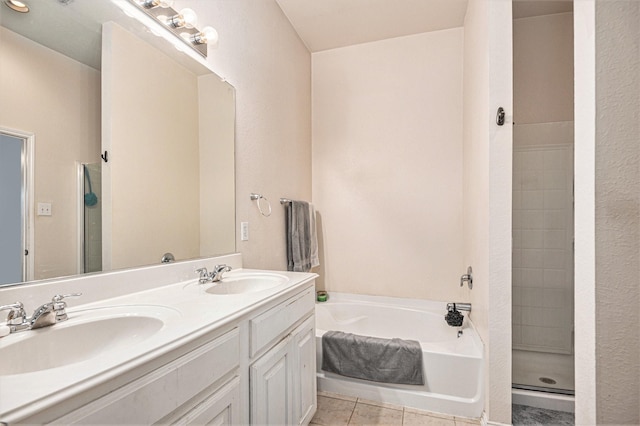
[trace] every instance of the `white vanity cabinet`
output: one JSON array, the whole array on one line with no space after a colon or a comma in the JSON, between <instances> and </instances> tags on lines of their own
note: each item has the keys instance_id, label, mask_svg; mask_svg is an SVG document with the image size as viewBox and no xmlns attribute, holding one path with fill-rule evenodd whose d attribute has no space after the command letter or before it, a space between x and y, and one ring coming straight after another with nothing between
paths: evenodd
<instances>
[{"instance_id":1,"label":"white vanity cabinet","mask_svg":"<svg viewBox=\"0 0 640 426\"><path fill-rule=\"evenodd\" d=\"M228 310L226 318L218 324L202 322L190 329L192 334L175 333L165 352L154 357L152 353L139 353L137 358L118 364L99 374L110 374L104 380L97 376L73 384L69 390L52 396L57 399L40 408L36 399L25 405L27 413L2 413L0 420L10 424L136 424L221 425L244 424L308 424L316 411L315 300L315 283L310 280L268 298L245 302L234 298L237 308ZM213 309L221 309L220 299L189 299L188 321L182 320L181 326L200 319ZM175 294L167 290L168 297Z\"/></svg>"},{"instance_id":2,"label":"white vanity cabinet","mask_svg":"<svg viewBox=\"0 0 640 426\"><path fill-rule=\"evenodd\" d=\"M182 356L54 421L57 424L150 424L156 423L169 424L199 424L208 423L214 419L220 420L215 424L238 424L240 420L239 354L240 344L238 327L189 352Z\"/></svg>"},{"instance_id":3,"label":"white vanity cabinet","mask_svg":"<svg viewBox=\"0 0 640 426\"><path fill-rule=\"evenodd\" d=\"M250 320L251 350L252 355L257 354L250 368L250 418L252 424L270 424L277 425L308 424L316 410L316 365L315 344L314 293L311 287Z\"/></svg>"}]
</instances>

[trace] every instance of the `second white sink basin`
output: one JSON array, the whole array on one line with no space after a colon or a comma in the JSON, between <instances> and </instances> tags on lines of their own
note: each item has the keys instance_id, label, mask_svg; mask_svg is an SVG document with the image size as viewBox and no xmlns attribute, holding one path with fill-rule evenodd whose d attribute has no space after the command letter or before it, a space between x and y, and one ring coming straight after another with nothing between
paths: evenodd
<instances>
[{"instance_id":1,"label":"second white sink basin","mask_svg":"<svg viewBox=\"0 0 640 426\"><path fill-rule=\"evenodd\" d=\"M69 319L49 327L19 332L0 339L0 352L5 362L0 363L0 375L10 375L21 374L61 367L91 359L116 350L124 350L140 343L162 330L168 320L180 316L177 310L160 306L134 305L91 309L68 312Z\"/></svg>"},{"instance_id":2,"label":"second white sink basin","mask_svg":"<svg viewBox=\"0 0 640 426\"><path fill-rule=\"evenodd\" d=\"M284 275L273 273L265 273L239 272L234 274L230 274L214 285L209 287L205 290L208 294L225 295L251 293L266 290L283 284L288 282L288 278Z\"/></svg>"},{"instance_id":3,"label":"second white sink basin","mask_svg":"<svg viewBox=\"0 0 640 426\"><path fill-rule=\"evenodd\" d=\"M198 291L213 295L239 295L258 292L274 288L285 284L289 282L289 278L282 274L267 272L251 272L250 271L233 271L224 275L221 281L217 282L201 284L197 281L187 284L184 288L190 291Z\"/></svg>"}]
</instances>

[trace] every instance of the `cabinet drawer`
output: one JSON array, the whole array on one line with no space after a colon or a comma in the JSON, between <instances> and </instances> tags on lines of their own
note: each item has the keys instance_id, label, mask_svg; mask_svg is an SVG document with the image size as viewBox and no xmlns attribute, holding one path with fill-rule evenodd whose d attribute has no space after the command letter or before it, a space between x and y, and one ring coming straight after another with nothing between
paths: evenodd
<instances>
[{"instance_id":1,"label":"cabinet drawer","mask_svg":"<svg viewBox=\"0 0 640 426\"><path fill-rule=\"evenodd\" d=\"M63 424L81 423L86 424L150 424L158 421L234 369L239 365L239 350L240 346L238 329L235 329L197 348L191 352L136 380L108 394L57 420L56 423Z\"/></svg>"},{"instance_id":2,"label":"cabinet drawer","mask_svg":"<svg viewBox=\"0 0 640 426\"><path fill-rule=\"evenodd\" d=\"M260 315L250 320L250 356L253 357L268 344L276 339L307 314L313 310L315 305L314 288L311 287L272 308Z\"/></svg>"},{"instance_id":3,"label":"cabinet drawer","mask_svg":"<svg viewBox=\"0 0 640 426\"><path fill-rule=\"evenodd\" d=\"M236 377L233 379L203 401L178 420L169 422L161 422L161 424L184 425L229 425L240 424L240 403L241 399L240 392L240 379Z\"/></svg>"}]
</instances>

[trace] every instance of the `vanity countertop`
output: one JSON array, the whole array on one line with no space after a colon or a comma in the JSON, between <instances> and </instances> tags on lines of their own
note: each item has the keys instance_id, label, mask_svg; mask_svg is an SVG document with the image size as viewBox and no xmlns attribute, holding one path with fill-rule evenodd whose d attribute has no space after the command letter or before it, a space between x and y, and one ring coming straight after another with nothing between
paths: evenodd
<instances>
[{"instance_id":1,"label":"vanity countertop","mask_svg":"<svg viewBox=\"0 0 640 426\"><path fill-rule=\"evenodd\" d=\"M98 355L57 367L18 374L8 374L0 369L0 421L14 422L109 381L229 324L250 312L275 300L293 294L313 281L318 276L313 273L306 273L237 269L224 276L231 280L238 275L263 274L286 277L285 282L263 290L237 294L211 294L206 292L219 283L199 284L196 279L75 306L67 309L69 320L50 327L16 333L0 339L0 354L11 345L22 339L34 338L35 332L42 335L57 328L69 327L86 317L104 314L125 316L131 325L136 323L136 315L143 311L144 315L156 316L164 322L161 328L139 342L129 332L130 344L102 348ZM50 351L66 351L69 357L74 357L74 348L82 348L83 343L81 339L66 347L51 347ZM5 356L1 362L12 363ZM46 352L38 355L48 357Z\"/></svg>"}]
</instances>

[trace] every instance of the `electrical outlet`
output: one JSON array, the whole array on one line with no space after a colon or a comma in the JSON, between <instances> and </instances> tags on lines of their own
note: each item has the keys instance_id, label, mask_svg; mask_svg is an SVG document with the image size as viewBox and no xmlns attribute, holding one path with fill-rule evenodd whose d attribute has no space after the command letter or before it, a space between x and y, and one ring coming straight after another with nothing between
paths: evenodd
<instances>
[{"instance_id":1,"label":"electrical outlet","mask_svg":"<svg viewBox=\"0 0 640 426\"><path fill-rule=\"evenodd\" d=\"M241 222L241 240L244 241L248 241L249 239L249 222Z\"/></svg>"},{"instance_id":2,"label":"electrical outlet","mask_svg":"<svg viewBox=\"0 0 640 426\"><path fill-rule=\"evenodd\" d=\"M51 203L38 203L37 206L37 215L40 216L51 216L52 214L52 207Z\"/></svg>"}]
</instances>

